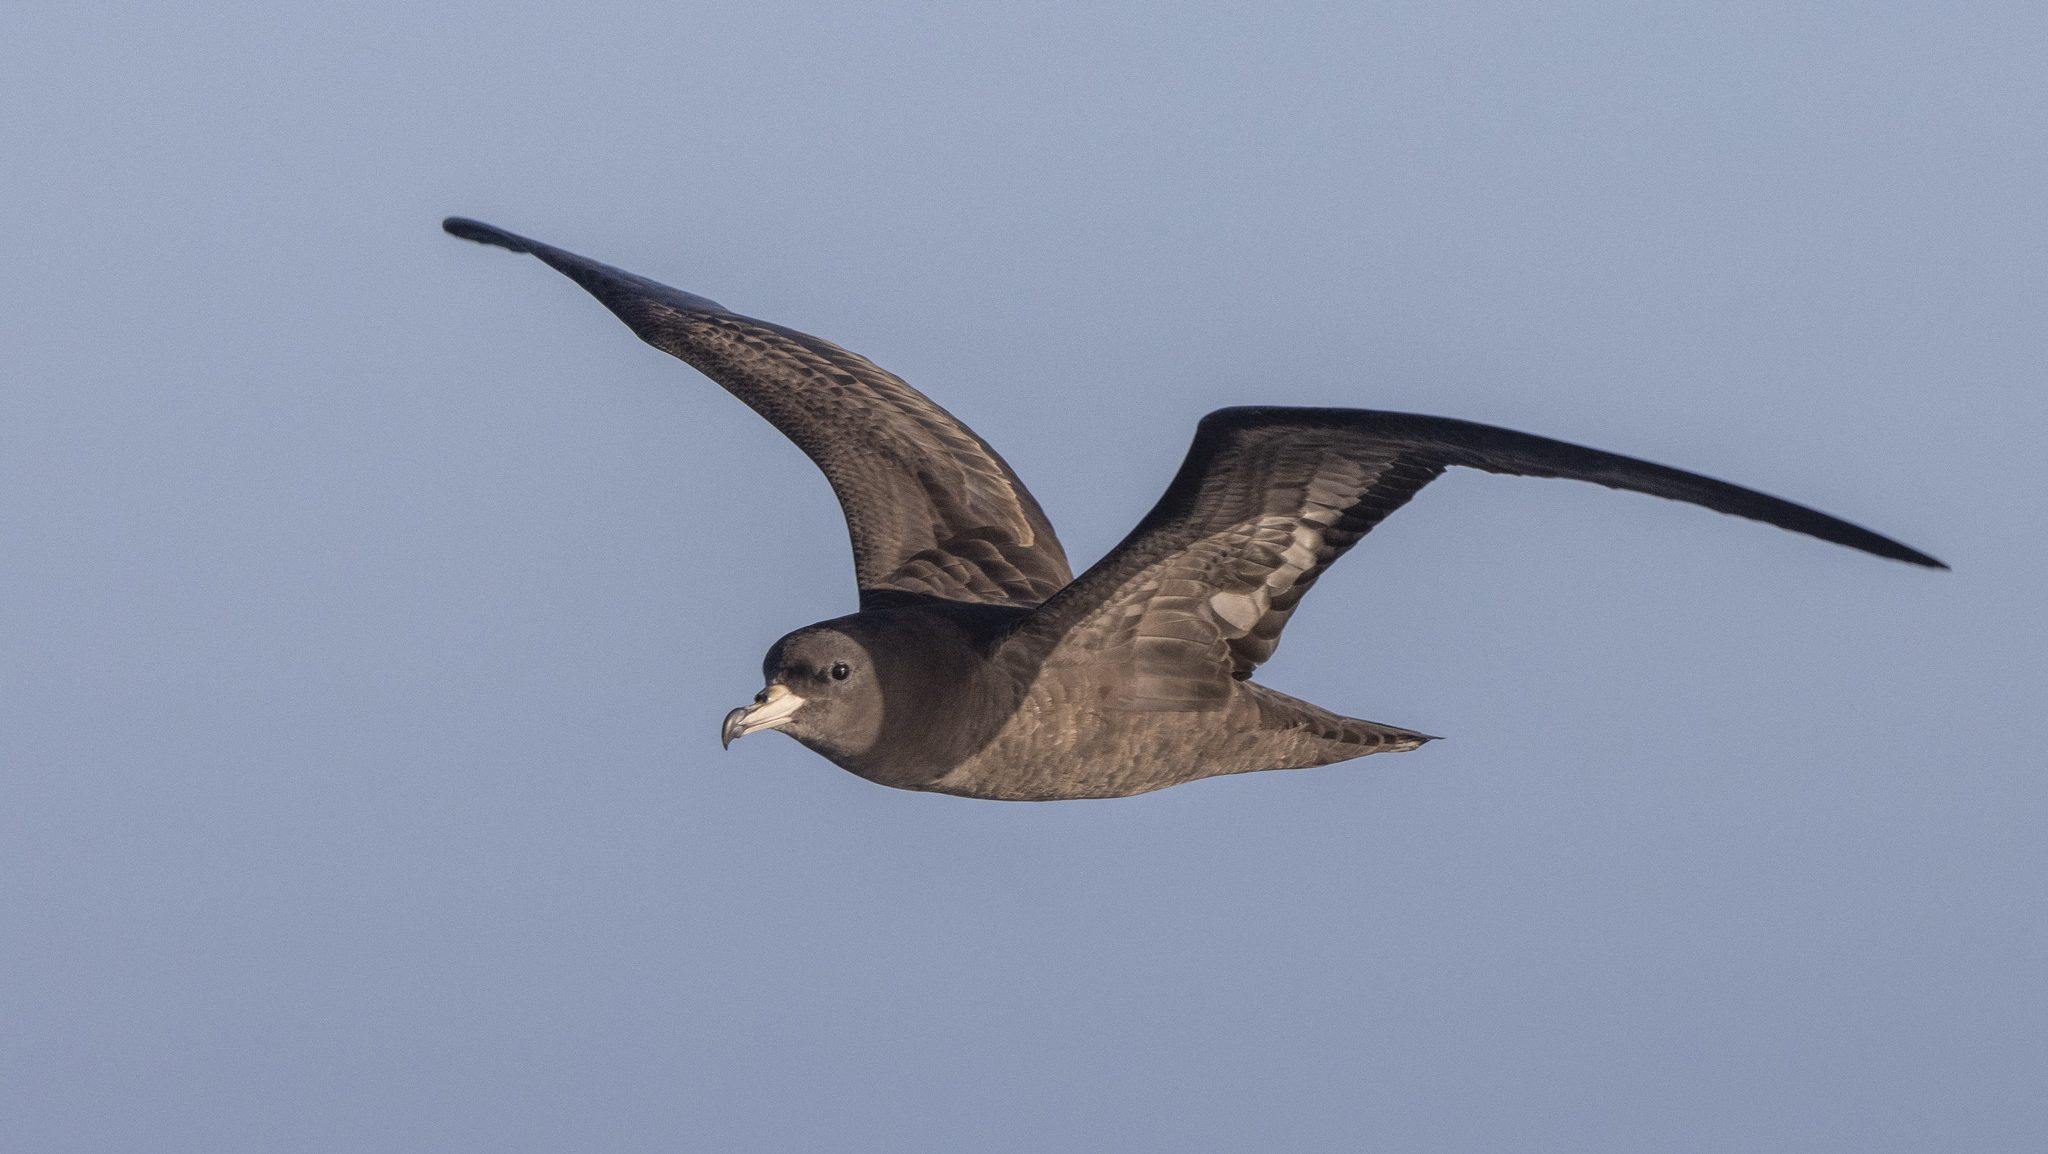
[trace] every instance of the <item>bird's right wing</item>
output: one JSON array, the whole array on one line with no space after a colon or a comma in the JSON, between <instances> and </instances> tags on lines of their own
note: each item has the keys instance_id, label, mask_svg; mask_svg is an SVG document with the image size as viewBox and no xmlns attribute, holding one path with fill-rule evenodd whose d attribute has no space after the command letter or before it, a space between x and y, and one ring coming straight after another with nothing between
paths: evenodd
<instances>
[{"instance_id":1,"label":"bird's right wing","mask_svg":"<svg viewBox=\"0 0 2048 1154\"><path fill-rule=\"evenodd\" d=\"M827 476L848 523L863 608L872 608L906 596L1033 607L1071 580L1068 564L1050 522L1005 461L970 429L908 384L858 355L808 334L736 314L709 300L473 220L449 218L443 226L451 235L536 256L583 287L648 343L696 367L763 416L807 454Z\"/></svg>"},{"instance_id":2,"label":"bird's right wing","mask_svg":"<svg viewBox=\"0 0 2048 1154\"><path fill-rule=\"evenodd\" d=\"M1219 706L1229 698L1229 677L1245 678L1274 652L1288 618L1311 585L1347 549L1451 465L1499 473L1575 479L1685 501L1921 566L1943 567L1939 561L1888 538L1797 504L1707 477L1631 458L1479 423L1409 414L1342 409L1245 407L1220 410L1202 419L1185 462L1160 501L1118 547L1023 622L1011 639L1046 659L1071 658L1125 667L1130 704L1143 708L1195 710Z\"/></svg>"}]
</instances>

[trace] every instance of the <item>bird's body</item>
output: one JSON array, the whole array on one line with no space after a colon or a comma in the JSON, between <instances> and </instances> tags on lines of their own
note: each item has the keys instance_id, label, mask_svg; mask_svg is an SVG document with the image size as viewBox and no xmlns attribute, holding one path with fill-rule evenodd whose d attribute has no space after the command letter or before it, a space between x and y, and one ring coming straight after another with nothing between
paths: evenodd
<instances>
[{"instance_id":1,"label":"bird's body","mask_svg":"<svg viewBox=\"0 0 2048 1154\"><path fill-rule=\"evenodd\" d=\"M800 629L778 641L763 664L768 688L725 720L723 739L779 728L843 768L882 785L992 799L1037 800L1125 796L1220 774L1314 766L1422 745L1428 735L1338 715L1251 682L1302 597L1333 561L1448 467L1577 479L1703 505L1913 564L1941 567L1931 556L1794 503L1684 471L1506 429L1443 418L1349 409L1237 408L1204 417L1183 467L1154 508L1119 546L1076 579L1045 515L1006 463L979 436L899 379L830 342L733 313L710 301L472 221L450 218L450 234L535 255L582 285L650 343L694 365L774 423L820 466L840 500L853 541L861 611Z\"/></svg>"},{"instance_id":2,"label":"bird's body","mask_svg":"<svg viewBox=\"0 0 2048 1154\"><path fill-rule=\"evenodd\" d=\"M1020 709L984 748L934 782L913 787L973 797L1007 800L1051 800L1129 796L1203 778L1264 770L1321 766L1374 753L1411 750L1430 740L1429 736L1341 716L1249 681L1234 684L1223 707L1194 712L1163 712L1120 708L1113 696L1094 697L1059 679L1048 679L1027 695Z\"/></svg>"},{"instance_id":3,"label":"bird's body","mask_svg":"<svg viewBox=\"0 0 2048 1154\"><path fill-rule=\"evenodd\" d=\"M1247 680L1229 679L1218 702L1198 710L1156 708L1132 697L1119 666L1088 661L1084 651L1046 650L1023 625L1031 611L934 602L868 611L812 626L795 637L822 630L856 645L864 671L882 687L883 708L861 726L831 725L818 734L800 726L789 731L821 755L879 785L1001 800L1045 800L1122 796L1146 792L1198 778L1267 769L1316 766L1377 752L1413 749L1429 736L1339 716Z\"/></svg>"}]
</instances>

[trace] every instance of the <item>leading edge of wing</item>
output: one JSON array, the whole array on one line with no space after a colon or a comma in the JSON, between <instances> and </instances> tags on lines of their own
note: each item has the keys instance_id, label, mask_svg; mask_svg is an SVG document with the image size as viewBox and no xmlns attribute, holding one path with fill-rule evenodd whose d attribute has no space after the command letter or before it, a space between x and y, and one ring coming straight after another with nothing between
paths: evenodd
<instances>
[{"instance_id":1,"label":"leading edge of wing","mask_svg":"<svg viewBox=\"0 0 2048 1154\"><path fill-rule=\"evenodd\" d=\"M1195 439L1213 446L1211 454L1227 452L1228 439L1250 430L1273 431L1292 425L1347 429L1376 444L1400 448L1423 460L1505 474L1573 479L1699 505L1723 513L1751 519L1890 559L1941 570L1950 568L1937 558L1870 530L1803 505L1717 479L1660 464L1537 435L1460 419L1373 410L1244 406L1216 410L1202 420Z\"/></svg>"}]
</instances>

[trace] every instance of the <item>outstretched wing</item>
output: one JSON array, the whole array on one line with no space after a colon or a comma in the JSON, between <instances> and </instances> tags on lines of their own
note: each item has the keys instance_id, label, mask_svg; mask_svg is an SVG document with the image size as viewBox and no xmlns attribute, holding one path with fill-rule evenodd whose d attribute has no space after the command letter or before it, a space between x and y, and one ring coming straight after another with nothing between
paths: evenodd
<instances>
[{"instance_id":1,"label":"outstretched wing","mask_svg":"<svg viewBox=\"0 0 2048 1154\"><path fill-rule=\"evenodd\" d=\"M1243 679L1274 652L1285 624L1307 590L1340 555L1451 465L1500 473L1576 479L1686 501L1914 564L1944 568L1939 561L1895 541L1800 505L1696 474L1550 439L1471 422L1407 414L1341 409L1244 407L1216 411L1202 420L1184 464L1160 501L1116 549L1023 622L1015 637L1052 657L1119 662L1129 670L1133 706L1201 710L1229 699L1228 675Z\"/></svg>"},{"instance_id":2,"label":"outstretched wing","mask_svg":"<svg viewBox=\"0 0 2048 1154\"><path fill-rule=\"evenodd\" d=\"M967 427L906 383L858 355L813 336L730 312L714 302L472 220L448 218L443 229L458 237L534 255L580 284L648 343L695 367L765 417L820 466L838 498L848 525L863 609L909 596L1019 606L1036 606L1072 579L1062 547L1035 500L1000 456Z\"/></svg>"}]
</instances>

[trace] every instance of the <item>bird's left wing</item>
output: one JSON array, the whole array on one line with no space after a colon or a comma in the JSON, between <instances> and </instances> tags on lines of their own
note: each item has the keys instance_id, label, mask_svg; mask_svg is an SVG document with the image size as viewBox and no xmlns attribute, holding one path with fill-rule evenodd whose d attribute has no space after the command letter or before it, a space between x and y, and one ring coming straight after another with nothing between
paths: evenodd
<instances>
[{"instance_id":1,"label":"bird's left wing","mask_svg":"<svg viewBox=\"0 0 2048 1154\"><path fill-rule=\"evenodd\" d=\"M1615 454L1478 423L1409 414L1341 409L1244 407L1219 410L1202 419L1185 462L1160 501L1118 547L1019 625L1011 640L1044 659L1062 657L1124 665L1130 705L1146 708L1203 710L1228 700L1230 677L1245 678L1274 652L1287 620L1309 588L1340 555L1451 465L1499 473L1576 479L1702 505L1886 557L1941 568L1941 562L1888 538L1797 504L1711 478Z\"/></svg>"},{"instance_id":2,"label":"bird's left wing","mask_svg":"<svg viewBox=\"0 0 2048 1154\"><path fill-rule=\"evenodd\" d=\"M444 230L458 237L534 255L581 285L648 343L695 367L765 417L820 466L839 500L849 528L862 606L869 609L909 596L1034 607L1071 580L1069 566L1052 527L1035 500L1002 458L973 431L912 387L865 358L811 335L731 312L714 302L473 220L448 218Z\"/></svg>"}]
</instances>

